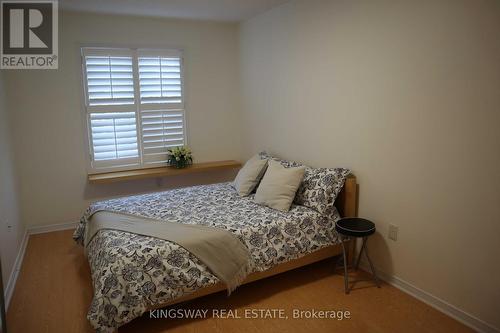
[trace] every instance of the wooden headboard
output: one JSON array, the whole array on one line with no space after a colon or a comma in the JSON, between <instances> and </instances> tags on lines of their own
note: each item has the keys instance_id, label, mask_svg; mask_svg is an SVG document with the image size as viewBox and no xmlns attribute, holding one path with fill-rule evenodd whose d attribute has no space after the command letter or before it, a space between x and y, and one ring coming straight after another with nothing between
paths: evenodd
<instances>
[{"instance_id":1,"label":"wooden headboard","mask_svg":"<svg viewBox=\"0 0 500 333\"><path fill-rule=\"evenodd\" d=\"M347 178L345 182L344 186L337 198L335 202L335 206L336 206L339 212L342 217L357 217L357 184L355 175L350 174Z\"/></svg>"}]
</instances>

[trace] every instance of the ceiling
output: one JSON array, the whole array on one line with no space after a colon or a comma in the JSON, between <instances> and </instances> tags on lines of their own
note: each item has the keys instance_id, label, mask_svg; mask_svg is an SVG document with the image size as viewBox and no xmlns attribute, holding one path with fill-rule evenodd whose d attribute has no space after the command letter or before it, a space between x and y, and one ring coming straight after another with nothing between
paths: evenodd
<instances>
[{"instance_id":1,"label":"ceiling","mask_svg":"<svg viewBox=\"0 0 500 333\"><path fill-rule=\"evenodd\" d=\"M80 11L100 13L162 17L196 19L234 22L243 21L288 1L289 0L60 0L59 5L63 10Z\"/></svg>"}]
</instances>

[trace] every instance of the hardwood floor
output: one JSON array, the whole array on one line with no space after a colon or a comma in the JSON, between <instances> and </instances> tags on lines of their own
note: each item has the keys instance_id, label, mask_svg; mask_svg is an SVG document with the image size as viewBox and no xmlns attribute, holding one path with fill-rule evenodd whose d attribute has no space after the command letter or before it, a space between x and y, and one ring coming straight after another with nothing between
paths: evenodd
<instances>
[{"instance_id":1,"label":"hardwood floor","mask_svg":"<svg viewBox=\"0 0 500 333\"><path fill-rule=\"evenodd\" d=\"M223 292L175 306L180 309L208 309L209 317L204 319L150 319L148 313L119 329L119 333L132 332L275 332L281 331L301 332L473 332L469 328L412 297L387 284L378 289L370 282L358 282L349 296L343 293L343 277L339 273L333 274L333 260L330 259L238 288L229 298ZM8 333L54 333L93 332L86 319L86 313L92 297L92 291L89 268L81 247L76 245L71 239L72 231L63 231L31 236L13 297L7 315ZM247 309L284 309L290 319L222 319L211 317L212 309L238 310L240 316ZM350 312L350 319L292 319L293 309L342 310ZM367 278L366 273L359 272L357 278Z\"/></svg>"}]
</instances>

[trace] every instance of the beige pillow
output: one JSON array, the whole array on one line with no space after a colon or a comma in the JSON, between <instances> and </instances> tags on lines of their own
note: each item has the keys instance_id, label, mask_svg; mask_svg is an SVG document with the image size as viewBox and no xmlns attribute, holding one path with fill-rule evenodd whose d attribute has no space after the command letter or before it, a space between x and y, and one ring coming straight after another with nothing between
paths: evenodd
<instances>
[{"instance_id":1,"label":"beige pillow","mask_svg":"<svg viewBox=\"0 0 500 333\"><path fill-rule=\"evenodd\" d=\"M297 190L303 178L306 166L285 168L278 162L271 160L270 159L267 170L257 190L255 197L255 202L259 203L278 210L284 211L288 211L294 199Z\"/></svg>"},{"instance_id":2,"label":"beige pillow","mask_svg":"<svg viewBox=\"0 0 500 333\"><path fill-rule=\"evenodd\" d=\"M261 159L259 155L256 155L249 160L248 160L242 168L238 173L233 183L233 187L236 189L237 193L241 196L248 196L254 189L258 183L261 179L266 169L267 165L267 159Z\"/></svg>"}]
</instances>

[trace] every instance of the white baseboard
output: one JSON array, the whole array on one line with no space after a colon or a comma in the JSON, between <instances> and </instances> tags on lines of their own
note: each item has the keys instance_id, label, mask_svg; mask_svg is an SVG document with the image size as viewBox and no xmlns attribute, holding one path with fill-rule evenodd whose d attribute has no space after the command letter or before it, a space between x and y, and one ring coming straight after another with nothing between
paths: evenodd
<instances>
[{"instance_id":1,"label":"white baseboard","mask_svg":"<svg viewBox=\"0 0 500 333\"><path fill-rule=\"evenodd\" d=\"M8 281L7 280L6 288L4 292L5 296L5 306L6 310L8 309L14 290L24 257L28 241L29 235L28 230L26 230L23 237L13 268Z\"/></svg>"},{"instance_id":2,"label":"white baseboard","mask_svg":"<svg viewBox=\"0 0 500 333\"><path fill-rule=\"evenodd\" d=\"M500 329L494 327L482 320L468 313L445 301L409 283L398 277L386 273L375 267L378 277L389 284L427 304L453 318L476 331L484 333L499 333ZM368 263L361 261L360 264L360 268L368 272L371 272Z\"/></svg>"},{"instance_id":3,"label":"white baseboard","mask_svg":"<svg viewBox=\"0 0 500 333\"><path fill-rule=\"evenodd\" d=\"M27 228L24 234L23 239L20 246L18 254L15 261L14 266L8 281L7 280L6 288L4 292L5 296L5 306L7 310L9 307L17 280L22 264L30 235L45 233L49 232L65 230L72 229L76 228L78 222L69 222L71 223L56 224L44 226L36 226Z\"/></svg>"},{"instance_id":4,"label":"white baseboard","mask_svg":"<svg viewBox=\"0 0 500 333\"><path fill-rule=\"evenodd\" d=\"M77 227L78 223L79 222L70 222L68 223L56 224L41 226L33 226L28 228L28 233L29 235L45 233L64 230L73 229Z\"/></svg>"}]
</instances>

